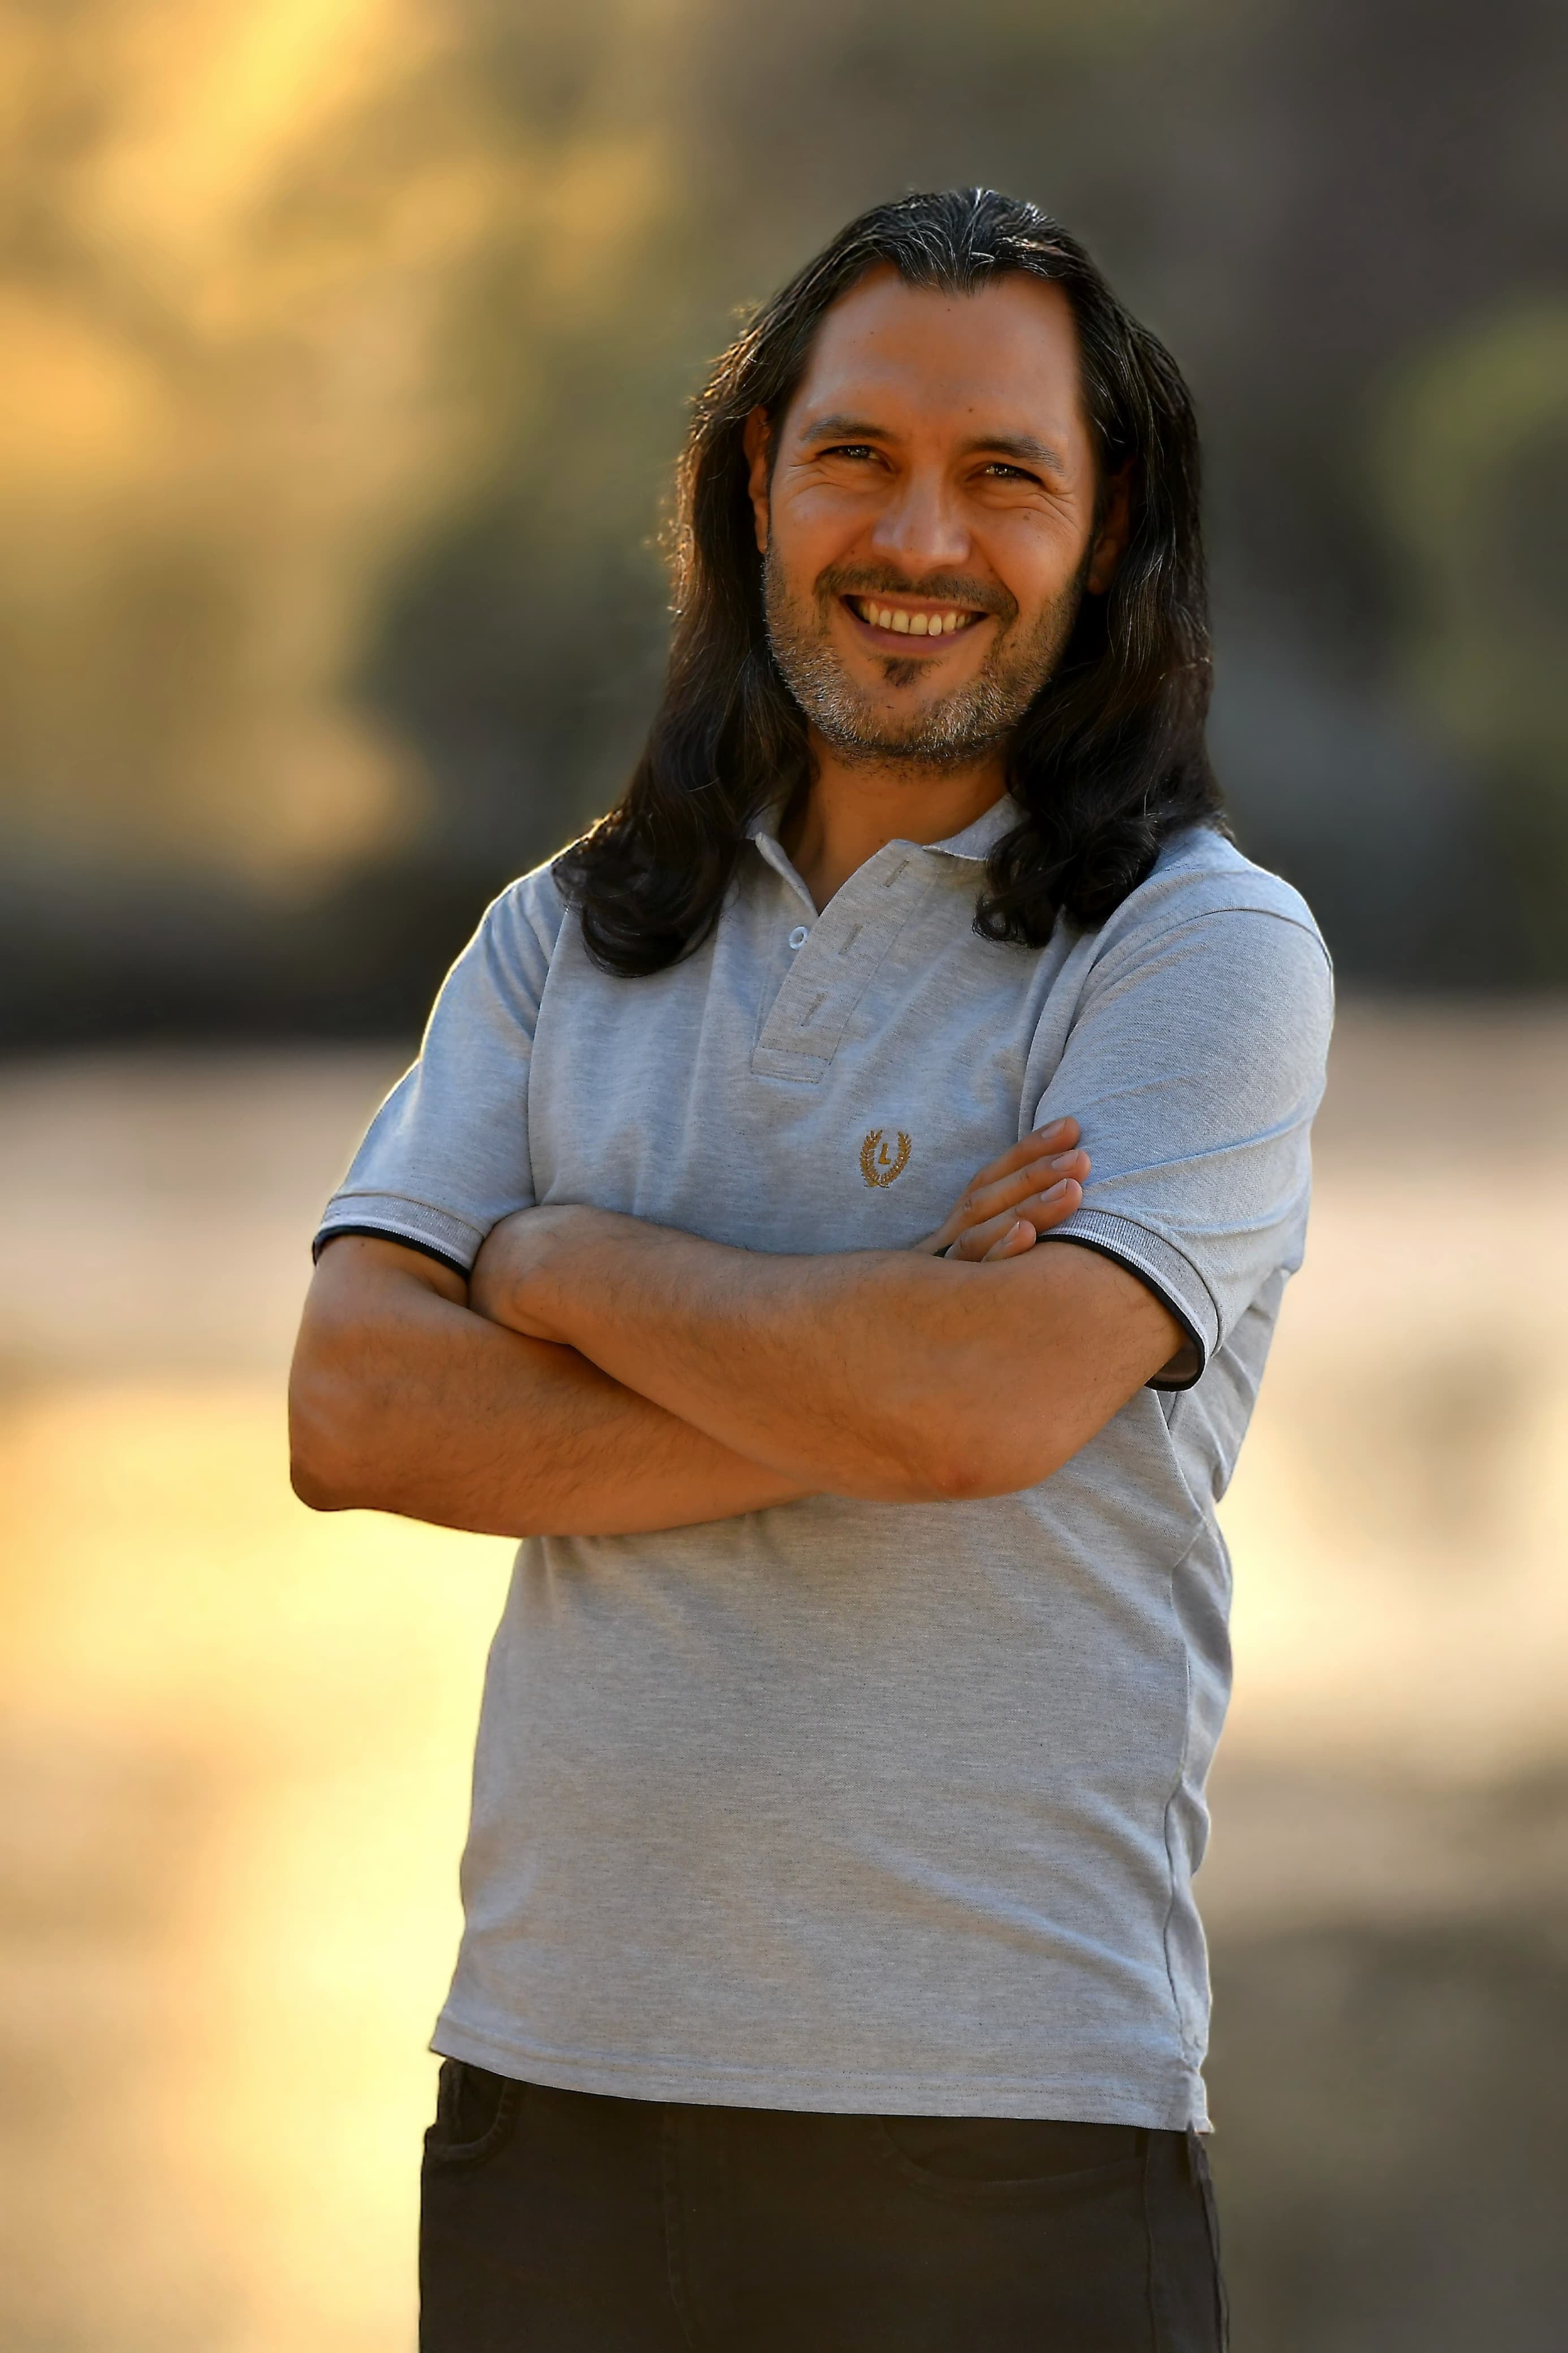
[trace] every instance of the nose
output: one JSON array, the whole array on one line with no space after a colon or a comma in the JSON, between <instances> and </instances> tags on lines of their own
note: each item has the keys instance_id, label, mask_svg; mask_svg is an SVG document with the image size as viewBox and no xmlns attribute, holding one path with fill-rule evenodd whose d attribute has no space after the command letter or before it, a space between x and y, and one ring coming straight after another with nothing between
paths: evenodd
<instances>
[{"instance_id":1,"label":"nose","mask_svg":"<svg viewBox=\"0 0 1568 2353\"><path fill-rule=\"evenodd\" d=\"M874 554L917 579L929 571L962 567L970 551L969 533L940 468L911 468L899 479L893 492L879 513L871 534Z\"/></svg>"}]
</instances>

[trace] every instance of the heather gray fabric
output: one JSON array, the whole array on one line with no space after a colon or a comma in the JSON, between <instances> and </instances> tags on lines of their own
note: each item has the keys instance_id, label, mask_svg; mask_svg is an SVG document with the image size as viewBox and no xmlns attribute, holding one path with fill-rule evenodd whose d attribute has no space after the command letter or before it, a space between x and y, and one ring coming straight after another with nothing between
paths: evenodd
<instances>
[{"instance_id":1,"label":"heather gray fabric","mask_svg":"<svg viewBox=\"0 0 1568 2353\"><path fill-rule=\"evenodd\" d=\"M1203 1786L1228 1695L1228 1564L1214 1515L1247 1421L1287 1276L1300 1262L1331 998L1327 957L1300 898L1206 828L1186 833L1102 929L1032 952L984 943L971 929L982 858L1016 812L1005 802L949 843L884 847L817 915L775 838L760 827L715 937L686 963L637 981L596 972L543 869L499 899L442 990L418 1062L381 1109L322 1229L384 1230L467 1264L500 1216L531 1202L586 1201L746 1247L785 1252L905 1246L938 1224L974 1169L1048 1114L1078 1115L1095 1166L1083 1208L1064 1231L1125 1261L1166 1299L1190 1337L1184 1357L1042 1486L995 1500L902 1507L825 1497L649 1536L525 1541L489 1663L463 1879L467 1931L435 2048L501 2073L589 2093L809 2110L1045 2116L1175 2128L1201 2123L1209 1989L1191 1882L1207 1831Z\"/></svg>"}]
</instances>

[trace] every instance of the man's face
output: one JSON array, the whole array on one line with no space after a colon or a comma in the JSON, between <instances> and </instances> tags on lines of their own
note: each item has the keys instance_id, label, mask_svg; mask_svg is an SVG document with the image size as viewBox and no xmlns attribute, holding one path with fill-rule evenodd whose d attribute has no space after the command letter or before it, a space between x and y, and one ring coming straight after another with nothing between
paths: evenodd
<instances>
[{"instance_id":1,"label":"man's face","mask_svg":"<svg viewBox=\"0 0 1568 2353\"><path fill-rule=\"evenodd\" d=\"M1077 326L1059 288L1015 273L971 296L908 288L890 269L878 269L826 314L803 381L770 446L767 417L754 411L746 430L770 638L782 675L819 733L844 757L939 766L971 759L1007 735L1049 676L1070 633L1081 594L1108 586L1124 530L1125 496L1116 484L1097 533L1095 456L1082 406Z\"/></svg>"}]
</instances>

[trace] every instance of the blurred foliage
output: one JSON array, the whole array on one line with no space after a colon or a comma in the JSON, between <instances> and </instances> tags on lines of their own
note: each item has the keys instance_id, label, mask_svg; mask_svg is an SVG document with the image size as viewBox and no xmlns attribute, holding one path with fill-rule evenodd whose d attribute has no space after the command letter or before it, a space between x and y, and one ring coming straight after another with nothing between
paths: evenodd
<instances>
[{"instance_id":1,"label":"blurred foliage","mask_svg":"<svg viewBox=\"0 0 1568 2353\"><path fill-rule=\"evenodd\" d=\"M0 999L15 1042L141 1029L406 1027L487 893L572 832L616 789L656 691L666 616L656 533L687 392L735 320L854 208L899 186L984 179L1040 197L1089 237L1130 299L1175 346L1200 393L1211 449L1222 669L1215 738L1246 843L1312 892L1346 969L1386 978L1470 982L1563 976L1563 620L1546 516L1562 493L1560 253L1568 186L1554 106L1568 20L1549 0L1439 1L1134 0L906 0L896 30L863 0L804 0L782 15L715 0L0 0L0 313L9 356L0 397Z\"/></svg>"},{"instance_id":2,"label":"blurred foliage","mask_svg":"<svg viewBox=\"0 0 1568 2353\"><path fill-rule=\"evenodd\" d=\"M343 695L376 580L402 546L459 496L523 421L548 368L529 315L548 310L558 331L614 301L622 219L645 208L654 161L647 135L519 138L518 126L439 10L390 0L73 0L48 9L13 4L0 18L2 80L12 94L3 314L8 351L0 464L8 548L0 596L7 681L0 777L7 818L36 848L270 873L335 863L405 839L421 805L417 769L394 737ZM491 334L453 332L457 311L483 317L480 295L494 304Z\"/></svg>"},{"instance_id":3,"label":"blurred foliage","mask_svg":"<svg viewBox=\"0 0 1568 2353\"><path fill-rule=\"evenodd\" d=\"M1390 519L1408 563L1408 677L1412 691L1470 754L1493 799L1498 826L1515 863L1521 904L1540 964L1568 977L1568 300L1521 308L1468 328L1413 364L1388 400L1380 439L1378 470Z\"/></svg>"}]
</instances>

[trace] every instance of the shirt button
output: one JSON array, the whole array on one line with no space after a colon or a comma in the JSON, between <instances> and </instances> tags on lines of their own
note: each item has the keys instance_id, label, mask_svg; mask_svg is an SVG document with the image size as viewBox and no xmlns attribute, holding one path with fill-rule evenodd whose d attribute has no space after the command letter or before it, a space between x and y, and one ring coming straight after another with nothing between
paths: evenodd
<instances>
[{"instance_id":1,"label":"shirt button","mask_svg":"<svg viewBox=\"0 0 1568 2353\"><path fill-rule=\"evenodd\" d=\"M790 933L788 944L792 950L797 950L805 944L809 935L808 928L801 924Z\"/></svg>"}]
</instances>

